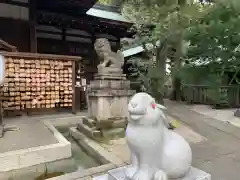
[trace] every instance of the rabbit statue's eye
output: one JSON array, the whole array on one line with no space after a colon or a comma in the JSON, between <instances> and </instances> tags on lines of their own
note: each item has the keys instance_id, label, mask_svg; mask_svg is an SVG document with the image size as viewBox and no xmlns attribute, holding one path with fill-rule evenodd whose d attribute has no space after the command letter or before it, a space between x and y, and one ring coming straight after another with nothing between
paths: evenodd
<instances>
[{"instance_id":1,"label":"rabbit statue's eye","mask_svg":"<svg viewBox=\"0 0 240 180\"><path fill-rule=\"evenodd\" d=\"M156 108L156 104L154 103L151 104L151 105L154 110Z\"/></svg>"}]
</instances>

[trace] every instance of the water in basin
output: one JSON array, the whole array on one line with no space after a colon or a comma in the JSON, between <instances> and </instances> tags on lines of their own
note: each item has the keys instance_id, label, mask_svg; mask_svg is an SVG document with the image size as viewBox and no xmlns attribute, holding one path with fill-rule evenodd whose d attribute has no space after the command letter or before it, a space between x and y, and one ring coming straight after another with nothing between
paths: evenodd
<instances>
[{"instance_id":1,"label":"water in basin","mask_svg":"<svg viewBox=\"0 0 240 180\"><path fill-rule=\"evenodd\" d=\"M58 131L71 143L72 151L72 156L78 169L85 169L93 167L97 167L97 166L101 165L101 162L100 162L87 154L87 152L85 152L77 142L73 139L69 133L69 132L68 128L58 128Z\"/></svg>"}]
</instances>

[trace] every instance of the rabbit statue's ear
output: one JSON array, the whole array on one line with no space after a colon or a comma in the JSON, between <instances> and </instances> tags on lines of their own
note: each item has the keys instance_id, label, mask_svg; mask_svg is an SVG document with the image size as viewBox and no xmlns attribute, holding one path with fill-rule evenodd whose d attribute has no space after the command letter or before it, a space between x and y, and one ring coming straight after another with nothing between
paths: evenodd
<instances>
[{"instance_id":1,"label":"rabbit statue's ear","mask_svg":"<svg viewBox=\"0 0 240 180\"><path fill-rule=\"evenodd\" d=\"M168 129L170 126L170 122L168 120L167 116L161 111L161 115L160 115L163 121L163 122ZM157 103L157 107L161 110L165 110L167 109L165 106L158 104Z\"/></svg>"},{"instance_id":2,"label":"rabbit statue's ear","mask_svg":"<svg viewBox=\"0 0 240 180\"><path fill-rule=\"evenodd\" d=\"M160 104L157 104L157 107L162 110L166 110L167 108L164 106Z\"/></svg>"}]
</instances>

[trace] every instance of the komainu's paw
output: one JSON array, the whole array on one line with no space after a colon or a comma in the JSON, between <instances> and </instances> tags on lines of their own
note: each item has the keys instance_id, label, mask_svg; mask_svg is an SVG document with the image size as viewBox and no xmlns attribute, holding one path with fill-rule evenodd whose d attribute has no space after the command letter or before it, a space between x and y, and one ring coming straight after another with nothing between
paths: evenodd
<instances>
[{"instance_id":1,"label":"komainu's paw","mask_svg":"<svg viewBox=\"0 0 240 180\"><path fill-rule=\"evenodd\" d=\"M137 171L133 177L133 179L131 180L151 180L152 178L152 173L150 171L140 170L138 171Z\"/></svg>"},{"instance_id":2,"label":"komainu's paw","mask_svg":"<svg viewBox=\"0 0 240 180\"><path fill-rule=\"evenodd\" d=\"M161 170L159 170L155 173L154 178L154 180L168 180L167 174Z\"/></svg>"},{"instance_id":3,"label":"komainu's paw","mask_svg":"<svg viewBox=\"0 0 240 180\"><path fill-rule=\"evenodd\" d=\"M127 179L132 180L133 177L137 170L137 167L133 166L128 167L125 171L125 175Z\"/></svg>"}]
</instances>

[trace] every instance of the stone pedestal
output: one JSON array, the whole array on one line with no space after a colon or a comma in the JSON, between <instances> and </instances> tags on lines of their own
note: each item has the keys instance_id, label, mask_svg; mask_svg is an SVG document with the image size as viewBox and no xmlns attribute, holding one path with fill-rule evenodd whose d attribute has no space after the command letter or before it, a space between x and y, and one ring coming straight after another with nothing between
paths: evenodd
<instances>
[{"instance_id":1,"label":"stone pedestal","mask_svg":"<svg viewBox=\"0 0 240 180\"><path fill-rule=\"evenodd\" d=\"M111 170L106 174L102 176L99 176L92 179L94 180L126 180L126 178L124 174L125 167L121 167L116 169ZM211 175L201 170L197 169L193 167L192 167L188 174L184 177L179 179L174 179L174 180L206 180L211 180ZM168 180L173 180L171 179Z\"/></svg>"},{"instance_id":2,"label":"stone pedestal","mask_svg":"<svg viewBox=\"0 0 240 180\"><path fill-rule=\"evenodd\" d=\"M236 117L240 117L240 109L237 109L234 113L235 118Z\"/></svg>"},{"instance_id":3,"label":"stone pedestal","mask_svg":"<svg viewBox=\"0 0 240 180\"><path fill-rule=\"evenodd\" d=\"M127 107L129 99L134 93L136 91L130 90L130 81L126 80L126 75L122 74L121 73L118 68L103 68L99 68L98 73L94 76L94 80L90 84L89 89L87 93L88 105L88 118L83 118L83 123L78 125L78 129L87 135L89 135L94 138L98 138L103 137L117 133L121 133L125 129L127 122L128 111Z\"/></svg>"}]
</instances>

